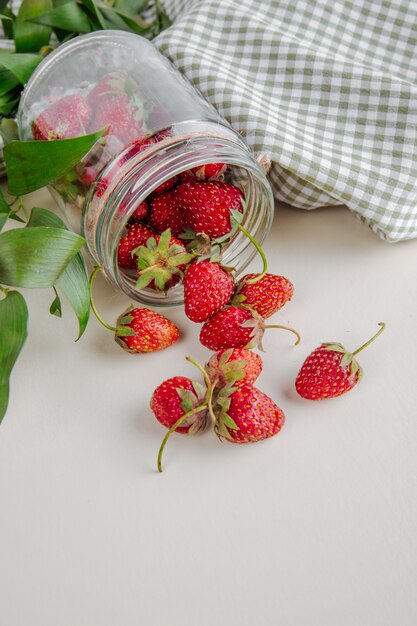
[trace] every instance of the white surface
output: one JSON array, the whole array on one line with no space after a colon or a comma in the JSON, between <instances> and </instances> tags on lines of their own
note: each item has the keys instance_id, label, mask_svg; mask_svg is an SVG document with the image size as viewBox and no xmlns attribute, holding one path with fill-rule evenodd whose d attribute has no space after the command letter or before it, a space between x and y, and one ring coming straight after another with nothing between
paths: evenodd
<instances>
[{"instance_id":1,"label":"white surface","mask_svg":"<svg viewBox=\"0 0 417 626\"><path fill-rule=\"evenodd\" d=\"M195 439L174 434L166 449L164 474L156 474L156 451L165 432L147 409L152 390L164 379L176 374L193 375L192 367L182 359L189 353L204 362L209 353L197 343L198 327L188 323L180 310L169 314L184 330L184 339L166 352L137 357L123 353L106 330L93 319L83 339L75 345L76 324L68 307L62 321L48 315L52 292L27 293L30 309L30 337L13 375L10 407L0 431L0 626L277 626L415 626L417 621L416 480L417 389L416 360L417 242L390 245L379 240L345 209L325 209L309 213L281 208L266 247L271 270L293 279L297 291L292 302L275 317L278 324L290 322L302 332L302 344L294 349L290 333L270 331L259 387L272 396L287 413L287 424L276 438L256 445L238 446L220 442L209 432ZM379 321L387 321L387 330L359 359L366 373L360 386L344 397L316 404L301 400L293 392L293 380L306 354L322 341L337 340L354 349L375 332ZM129 302L100 279L96 283L97 303L105 318L112 321ZM32 202L45 205L44 193L38 193Z\"/></svg>"}]
</instances>

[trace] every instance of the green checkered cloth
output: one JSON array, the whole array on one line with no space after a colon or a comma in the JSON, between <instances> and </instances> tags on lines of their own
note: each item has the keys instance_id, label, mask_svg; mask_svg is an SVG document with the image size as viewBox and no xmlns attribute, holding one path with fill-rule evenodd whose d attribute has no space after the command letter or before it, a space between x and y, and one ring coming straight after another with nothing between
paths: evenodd
<instances>
[{"instance_id":1,"label":"green checkered cloth","mask_svg":"<svg viewBox=\"0 0 417 626\"><path fill-rule=\"evenodd\" d=\"M255 153L268 155L273 162L270 177L276 199L304 209L345 204L380 236L390 242L417 237L417 4L406 0L164 0L164 7L174 24L154 41L159 48L241 134Z\"/></svg>"}]
</instances>

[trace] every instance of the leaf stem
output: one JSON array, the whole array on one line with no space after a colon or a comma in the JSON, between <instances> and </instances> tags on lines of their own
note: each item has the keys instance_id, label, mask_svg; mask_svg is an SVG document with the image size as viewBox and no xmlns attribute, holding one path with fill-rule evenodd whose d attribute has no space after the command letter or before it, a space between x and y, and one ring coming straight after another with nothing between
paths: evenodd
<instances>
[{"instance_id":1,"label":"leaf stem","mask_svg":"<svg viewBox=\"0 0 417 626\"><path fill-rule=\"evenodd\" d=\"M236 221L236 225L239 230L249 239L256 249L261 257L263 263L263 267L262 271L259 275L252 279L247 281L246 280L247 284L253 284L259 281L266 274L268 269L268 265L266 257L264 252L258 243L254 238L240 223Z\"/></svg>"},{"instance_id":2,"label":"leaf stem","mask_svg":"<svg viewBox=\"0 0 417 626\"><path fill-rule=\"evenodd\" d=\"M168 431L165 436L161 444L158 454L157 462L158 472L162 472L162 457L165 446L168 440L171 435L183 422L185 420L192 415L207 408L207 404L204 403L189 411L179 418Z\"/></svg>"},{"instance_id":3,"label":"leaf stem","mask_svg":"<svg viewBox=\"0 0 417 626\"><path fill-rule=\"evenodd\" d=\"M363 350L368 346L382 333L386 326L385 322L381 322L377 324L381 327L378 332L365 343L353 352L351 354L356 355Z\"/></svg>"},{"instance_id":4,"label":"leaf stem","mask_svg":"<svg viewBox=\"0 0 417 626\"><path fill-rule=\"evenodd\" d=\"M95 266L89 280L89 288L90 302L91 308L94 314L97 319L104 327L113 332L117 332L117 328L110 325L105 322L102 318L98 312L94 303L92 292L93 282L98 272L102 269L102 265L97 265L99 266Z\"/></svg>"},{"instance_id":5,"label":"leaf stem","mask_svg":"<svg viewBox=\"0 0 417 626\"><path fill-rule=\"evenodd\" d=\"M299 333L294 329L293 328L282 325L265 325L264 328L272 328L288 330L289 331L296 335L297 339L294 345L298 345L301 341L301 337Z\"/></svg>"}]
</instances>

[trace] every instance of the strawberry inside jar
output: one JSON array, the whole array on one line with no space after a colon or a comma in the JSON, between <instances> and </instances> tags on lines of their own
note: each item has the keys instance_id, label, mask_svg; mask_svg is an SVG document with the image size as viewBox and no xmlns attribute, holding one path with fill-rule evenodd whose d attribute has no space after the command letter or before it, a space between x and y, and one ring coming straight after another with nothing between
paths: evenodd
<instances>
[{"instance_id":1,"label":"strawberry inside jar","mask_svg":"<svg viewBox=\"0 0 417 626\"><path fill-rule=\"evenodd\" d=\"M20 103L18 121L22 138L46 141L70 139L103 130L102 136L92 148L52 189L67 222L85 236L89 251L95 262L101 265L110 281L136 301L147 304L179 304L182 300L182 284L187 267L198 258L222 257L223 264L234 266L237 275L256 253L256 249L237 227L238 222L261 244L271 225L273 202L271 190L263 172L241 137L203 98L158 51L152 43L140 37L121 31L102 31L75 38L59 47L42 61L26 87Z\"/></svg>"}]
</instances>

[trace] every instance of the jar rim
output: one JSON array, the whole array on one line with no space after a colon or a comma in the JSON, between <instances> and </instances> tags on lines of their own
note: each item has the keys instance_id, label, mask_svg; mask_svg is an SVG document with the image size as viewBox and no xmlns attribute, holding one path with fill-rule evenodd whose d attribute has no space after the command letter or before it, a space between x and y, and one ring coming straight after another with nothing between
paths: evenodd
<instances>
[{"instance_id":1,"label":"jar rim","mask_svg":"<svg viewBox=\"0 0 417 626\"><path fill-rule=\"evenodd\" d=\"M148 289L139 291L133 288L133 281L120 272L117 262L117 246L126 224L138 205L158 186L166 180L194 167L207 163L223 162L237 170L251 183L246 220L250 231L257 231L257 239L261 246L270 229L273 215L273 200L272 191L264 173L241 138L231 129L212 124L211 134L186 133L184 128L178 129L176 134L133 156L130 162L123 163L127 149L123 151L105 167L86 198L83 214L83 230L92 256L105 267L108 279L132 298L146 304L161 306L171 306L183 303L182 286L169 289L168 296ZM256 255L256 250L248 239L237 229L224 251L224 264L238 266L237 275L241 273ZM109 182L100 198L96 198L95 191L113 168L121 162L121 167L114 179ZM124 212L120 211L121 206L129 208Z\"/></svg>"}]
</instances>

